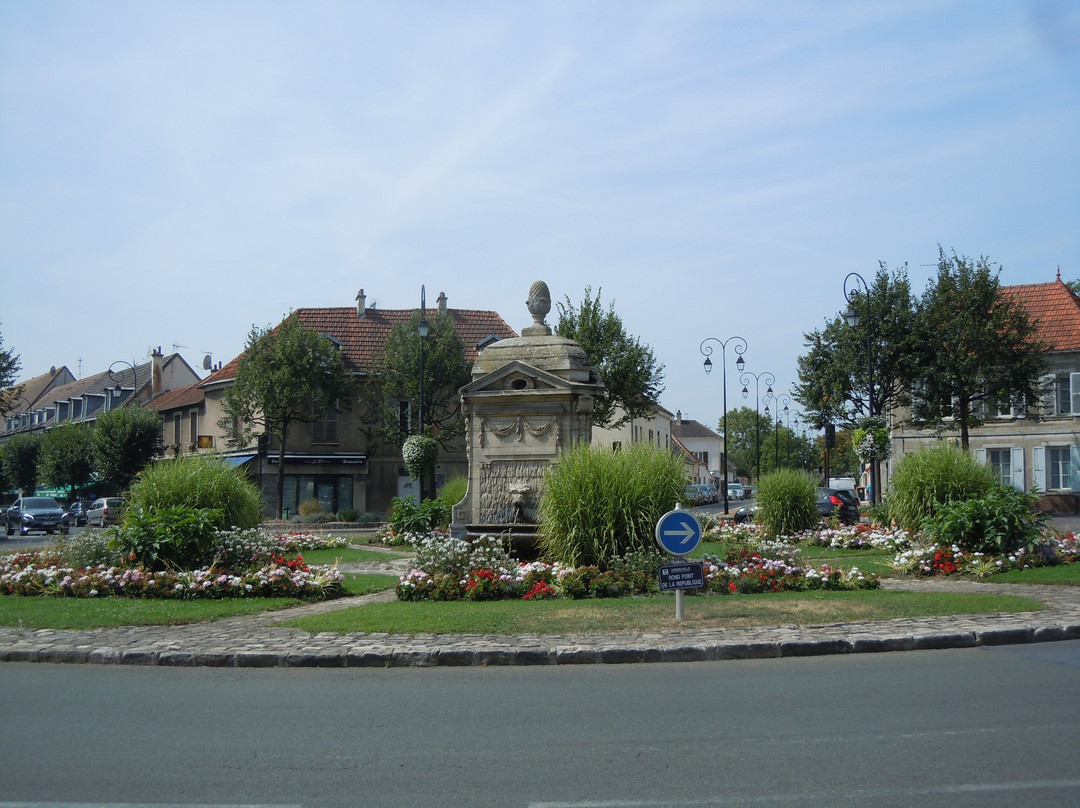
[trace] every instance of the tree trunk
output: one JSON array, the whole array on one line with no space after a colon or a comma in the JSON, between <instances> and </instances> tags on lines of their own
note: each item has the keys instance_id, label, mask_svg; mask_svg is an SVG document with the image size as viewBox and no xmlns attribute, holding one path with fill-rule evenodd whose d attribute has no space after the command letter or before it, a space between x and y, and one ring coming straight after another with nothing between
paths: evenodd
<instances>
[{"instance_id":1,"label":"tree trunk","mask_svg":"<svg viewBox=\"0 0 1080 808\"><path fill-rule=\"evenodd\" d=\"M278 517L283 517L283 497L285 465L285 453L287 433L288 429L287 425L283 425L279 440L278 463L276 486L276 504Z\"/></svg>"}]
</instances>

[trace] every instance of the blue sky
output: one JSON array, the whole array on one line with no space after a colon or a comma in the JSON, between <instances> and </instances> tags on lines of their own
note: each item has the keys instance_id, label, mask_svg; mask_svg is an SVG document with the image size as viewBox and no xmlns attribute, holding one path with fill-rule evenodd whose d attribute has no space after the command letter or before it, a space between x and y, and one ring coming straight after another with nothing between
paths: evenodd
<instances>
[{"instance_id":1,"label":"blue sky","mask_svg":"<svg viewBox=\"0 0 1080 808\"><path fill-rule=\"evenodd\" d=\"M747 371L775 373L778 393L793 385L804 335L843 308L844 276L907 264L914 291L923 291L939 248L996 260L1006 284L1080 279L1080 4L1073 2L407 2L0 2L0 327L5 347L21 354L24 378L65 364L78 376L103 371L113 360L142 361L151 345L178 349L196 368L207 351L222 362L238 354L252 325L267 326L298 306L352 306L358 289L384 309L417 306L422 283L431 302L443 290L454 307L496 310L518 331L531 322L524 303L530 283L545 279L557 301L597 288L667 368L663 406L714 426L722 414L720 374L704 375L699 344L707 337L745 337ZM729 353L728 406L743 404Z\"/></svg>"}]
</instances>

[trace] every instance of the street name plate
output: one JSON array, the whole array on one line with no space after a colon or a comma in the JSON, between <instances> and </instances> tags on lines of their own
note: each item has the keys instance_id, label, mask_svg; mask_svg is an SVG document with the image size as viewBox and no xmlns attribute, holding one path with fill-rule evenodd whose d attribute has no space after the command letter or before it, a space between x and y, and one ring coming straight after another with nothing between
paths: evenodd
<instances>
[{"instance_id":1,"label":"street name plate","mask_svg":"<svg viewBox=\"0 0 1080 808\"><path fill-rule=\"evenodd\" d=\"M703 588L705 586L703 565L699 562L679 562L681 563L666 564L659 566L659 587L661 591L669 591L683 589Z\"/></svg>"}]
</instances>

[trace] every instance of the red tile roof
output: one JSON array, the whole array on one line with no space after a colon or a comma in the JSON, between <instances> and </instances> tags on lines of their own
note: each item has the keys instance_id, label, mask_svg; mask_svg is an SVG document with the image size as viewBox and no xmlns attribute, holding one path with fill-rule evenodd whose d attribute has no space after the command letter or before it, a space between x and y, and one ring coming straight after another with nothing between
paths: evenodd
<instances>
[{"instance_id":1,"label":"red tile roof","mask_svg":"<svg viewBox=\"0 0 1080 808\"><path fill-rule=\"evenodd\" d=\"M1002 291L1023 303L1030 318L1039 325L1039 337L1055 351L1080 351L1080 299L1059 278L1053 282L1002 287Z\"/></svg>"},{"instance_id":2,"label":"red tile roof","mask_svg":"<svg viewBox=\"0 0 1080 808\"><path fill-rule=\"evenodd\" d=\"M306 327L328 335L340 343L346 369L362 373L368 370L386 342L392 328L399 323L408 323L417 309L389 309L367 308L363 318L358 318L355 307L335 308L301 308L294 312ZM455 329L464 346L467 361L473 362L478 355L477 344L492 335L501 340L518 336L495 311L447 308L447 314L452 317ZM203 386L235 378L240 355L202 381ZM428 318L438 316L437 309L428 309Z\"/></svg>"},{"instance_id":3,"label":"red tile roof","mask_svg":"<svg viewBox=\"0 0 1080 808\"><path fill-rule=\"evenodd\" d=\"M205 398L205 394L201 387L201 381L191 385L163 393L145 405L147 408L162 412L167 410L190 406L202 403Z\"/></svg>"}]
</instances>

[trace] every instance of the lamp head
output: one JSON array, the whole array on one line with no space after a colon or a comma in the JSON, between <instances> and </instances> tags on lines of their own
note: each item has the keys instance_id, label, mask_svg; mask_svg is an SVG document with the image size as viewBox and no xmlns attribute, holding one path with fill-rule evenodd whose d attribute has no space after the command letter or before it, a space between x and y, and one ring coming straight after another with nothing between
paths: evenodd
<instances>
[{"instance_id":1,"label":"lamp head","mask_svg":"<svg viewBox=\"0 0 1080 808\"><path fill-rule=\"evenodd\" d=\"M858 311L854 306L855 305L849 303L848 309L844 315L845 322L849 327L856 328L860 325L861 318Z\"/></svg>"},{"instance_id":2,"label":"lamp head","mask_svg":"<svg viewBox=\"0 0 1080 808\"><path fill-rule=\"evenodd\" d=\"M706 373L709 374L711 373L713 364L710 357L706 357L703 364Z\"/></svg>"}]
</instances>

